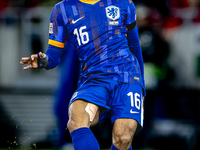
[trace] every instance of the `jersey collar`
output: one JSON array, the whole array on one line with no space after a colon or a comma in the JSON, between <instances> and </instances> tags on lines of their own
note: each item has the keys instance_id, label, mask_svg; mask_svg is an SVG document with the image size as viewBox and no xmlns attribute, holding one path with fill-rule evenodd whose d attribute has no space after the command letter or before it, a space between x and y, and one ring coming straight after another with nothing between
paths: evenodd
<instances>
[{"instance_id":1,"label":"jersey collar","mask_svg":"<svg viewBox=\"0 0 200 150\"><path fill-rule=\"evenodd\" d=\"M101 0L78 0L81 2L93 5L100 1Z\"/></svg>"}]
</instances>

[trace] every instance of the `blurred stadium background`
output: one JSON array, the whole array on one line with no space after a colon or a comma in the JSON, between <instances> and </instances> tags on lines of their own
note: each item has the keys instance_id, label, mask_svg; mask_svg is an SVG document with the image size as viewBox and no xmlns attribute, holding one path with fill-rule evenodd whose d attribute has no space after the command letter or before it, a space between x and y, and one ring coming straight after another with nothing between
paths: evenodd
<instances>
[{"instance_id":1,"label":"blurred stadium background","mask_svg":"<svg viewBox=\"0 0 200 150\"><path fill-rule=\"evenodd\" d=\"M53 6L60 0L1 0L0 3L0 140L0 149L38 149L42 148L51 149L64 149L71 150L70 139L69 135L65 129L67 103L61 102L64 97L69 100L72 93L76 86L78 67L77 57L71 51L67 51L60 66L52 70L32 70L24 71L19 63L22 56L30 56L32 53L45 52L47 48L49 21L50 16ZM200 0L133 0L137 9L137 21L144 60L147 95L145 99L145 118L144 127L139 134L134 139L133 144L133 148L138 149L178 149L187 150L200 149L200 46ZM111 142L111 133L112 127L108 117L96 127L92 128L99 142L102 149L110 148ZM63 122L61 118L65 118Z\"/></svg>"}]
</instances>

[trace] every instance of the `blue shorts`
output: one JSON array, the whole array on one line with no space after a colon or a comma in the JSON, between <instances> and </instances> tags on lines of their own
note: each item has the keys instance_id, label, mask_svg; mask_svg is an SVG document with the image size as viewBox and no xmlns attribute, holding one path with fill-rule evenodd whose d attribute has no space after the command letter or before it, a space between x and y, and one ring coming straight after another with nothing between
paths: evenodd
<instances>
[{"instance_id":1,"label":"blue shorts","mask_svg":"<svg viewBox=\"0 0 200 150\"><path fill-rule=\"evenodd\" d=\"M143 125L143 91L141 86L140 85L124 83L108 79L96 78L89 80L83 84L76 90L71 99L69 105L71 105L74 101L78 99L80 100L84 100L95 104L102 107L106 108L106 109L101 115L99 121L101 121L110 111L111 115L111 119L112 123L116 120L122 118L128 118L136 120L142 127Z\"/></svg>"}]
</instances>

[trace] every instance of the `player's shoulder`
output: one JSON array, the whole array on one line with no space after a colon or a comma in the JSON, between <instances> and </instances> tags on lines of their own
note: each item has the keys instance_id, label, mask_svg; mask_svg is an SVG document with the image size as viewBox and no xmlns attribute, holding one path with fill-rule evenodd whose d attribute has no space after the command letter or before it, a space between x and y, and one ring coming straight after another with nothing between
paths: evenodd
<instances>
[{"instance_id":1,"label":"player's shoulder","mask_svg":"<svg viewBox=\"0 0 200 150\"><path fill-rule=\"evenodd\" d=\"M77 0L63 0L61 1L56 4L55 3L54 9L67 11L68 9L67 8L73 5L74 5L74 2L75 4Z\"/></svg>"},{"instance_id":2,"label":"player's shoulder","mask_svg":"<svg viewBox=\"0 0 200 150\"><path fill-rule=\"evenodd\" d=\"M55 3L55 7L57 7L61 5L64 5L66 0L63 0L61 1L56 4Z\"/></svg>"},{"instance_id":3,"label":"player's shoulder","mask_svg":"<svg viewBox=\"0 0 200 150\"><path fill-rule=\"evenodd\" d=\"M121 6L127 6L134 3L133 2L132 0L116 0L118 4L119 2Z\"/></svg>"},{"instance_id":4,"label":"player's shoulder","mask_svg":"<svg viewBox=\"0 0 200 150\"><path fill-rule=\"evenodd\" d=\"M63 0L59 2L54 6L67 5L71 5L75 3L76 3L77 0Z\"/></svg>"},{"instance_id":5,"label":"player's shoulder","mask_svg":"<svg viewBox=\"0 0 200 150\"><path fill-rule=\"evenodd\" d=\"M63 0L55 4L54 8L56 8L60 7L60 6L65 4L65 0Z\"/></svg>"}]
</instances>

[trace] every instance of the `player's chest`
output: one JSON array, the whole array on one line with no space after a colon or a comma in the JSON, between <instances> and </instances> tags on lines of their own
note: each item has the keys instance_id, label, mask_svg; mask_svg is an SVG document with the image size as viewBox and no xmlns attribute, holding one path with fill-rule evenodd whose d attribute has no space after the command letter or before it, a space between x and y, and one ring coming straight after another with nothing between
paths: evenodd
<instances>
[{"instance_id":1,"label":"player's chest","mask_svg":"<svg viewBox=\"0 0 200 150\"><path fill-rule=\"evenodd\" d=\"M73 33L74 29L84 27L82 26L86 26L89 29L95 29L95 28L99 30L105 29L114 28L118 26L122 26L124 21L126 17L126 10L123 9L119 4L111 5L108 4L104 2L100 2L94 5L88 5L79 3L76 5L68 6L67 10L67 14L69 21L67 25L66 25L68 32L69 33Z\"/></svg>"}]
</instances>

